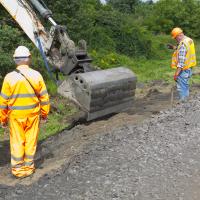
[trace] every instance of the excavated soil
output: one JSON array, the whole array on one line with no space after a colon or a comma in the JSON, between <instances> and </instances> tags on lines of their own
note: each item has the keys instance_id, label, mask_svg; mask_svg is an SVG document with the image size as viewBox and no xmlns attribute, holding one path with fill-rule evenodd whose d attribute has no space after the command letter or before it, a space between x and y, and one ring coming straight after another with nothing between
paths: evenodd
<instances>
[{"instance_id":1,"label":"excavated soil","mask_svg":"<svg viewBox=\"0 0 200 200\"><path fill-rule=\"evenodd\" d=\"M199 150L200 142L199 136L200 128L200 97L195 93L198 93L198 86L192 88L193 97L189 102L182 104L176 104L176 95L174 95L173 107L171 100L171 87L162 83L155 82L150 88L142 86L142 90L138 89L136 94L137 98L133 106L130 110L96 121L88 123L78 124L70 130L66 130L59 134L46 140L38 145L36 159L37 171L33 176L20 180L10 177L9 158L10 160L8 140L3 142L0 147L0 199L67 199L71 200L86 199L97 200L114 199L125 199L148 200L161 199L186 200L200 199L199 185L200 175L199 169L200 165L200 154Z\"/></svg>"}]
</instances>

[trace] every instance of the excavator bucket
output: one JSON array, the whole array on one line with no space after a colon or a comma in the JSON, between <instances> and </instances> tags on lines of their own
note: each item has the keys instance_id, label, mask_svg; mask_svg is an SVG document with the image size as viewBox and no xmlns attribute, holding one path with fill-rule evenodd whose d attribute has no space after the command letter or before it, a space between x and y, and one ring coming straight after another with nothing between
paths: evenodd
<instances>
[{"instance_id":1,"label":"excavator bucket","mask_svg":"<svg viewBox=\"0 0 200 200\"><path fill-rule=\"evenodd\" d=\"M134 73L130 70L124 67L115 68L106 70L100 70L83 73L73 74L69 76L67 80L62 83L58 88L58 93L74 101L78 105L79 105L82 110L86 112L86 116L88 121L105 116L112 113L117 113L130 107L133 105L135 91L136 87L136 83L137 79Z\"/></svg>"}]
</instances>

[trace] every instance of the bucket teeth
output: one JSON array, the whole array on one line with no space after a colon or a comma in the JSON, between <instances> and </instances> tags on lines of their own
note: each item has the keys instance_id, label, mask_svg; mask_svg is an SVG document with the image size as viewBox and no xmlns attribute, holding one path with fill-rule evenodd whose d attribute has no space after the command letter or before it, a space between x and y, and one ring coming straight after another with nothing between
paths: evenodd
<instances>
[{"instance_id":1,"label":"bucket teeth","mask_svg":"<svg viewBox=\"0 0 200 200\"><path fill-rule=\"evenodd\" d=\"M87 114L87 121L92 120L113 113L117 113L133 105L135 91L137 78L134 73L130 70L124 67L120 67L116 68L110 69L77 74L72 74L67 82L67 86L65 85L58 89L58 92L63 95L68 97L77 103ZM68 87L68 95L64 94L63 91Z\"/></svg>"}]
</instances>

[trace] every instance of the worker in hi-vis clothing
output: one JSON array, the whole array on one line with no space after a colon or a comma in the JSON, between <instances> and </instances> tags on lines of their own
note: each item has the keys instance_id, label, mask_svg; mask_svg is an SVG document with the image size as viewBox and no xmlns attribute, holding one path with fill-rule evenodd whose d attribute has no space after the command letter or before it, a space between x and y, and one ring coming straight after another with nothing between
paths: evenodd
<instances>
[{"instance_id":1,"label":"worker in hi-vis clothing","mask_svg":"<svg viewBox=\"0 0 200 200\"><path fill-rule=\"evenodd\" d=\"M31 55L28 48L24 46L19 46L15 51L13 56L15 62L17 66L16 70L7 74L4 79L0 96L0 116L1 124L2 128L6 128L9 121L10 137L11 163L11 168L12 174L16 177L25 177L30 175L35 172L34 160L34 156L36 152L38 134L39 130L39 122L44 123L46 122L50 107L49 98L45 84L43 78L39 72L30 68L29 66L31 63Z\"/></svg>"},{"instance_id":2,"label":"worker in hi-vis clothing","mask_svg":"<svg viewBox=\"0 0 200 200\"><path fill-rule=\"evenodd\" d=\"M171 67L175 69L176 69L174 76L174 79L177 83L177 90L179 94L180 101L185 101L188 99L189 95L189 80L192 75L192 67L196 67L196 59L195 48L194 43L192 39L184 35L184 34L181 28L175 27L171 32L171 34L172 38L176 40L178 44L175 46L169 44L168 47L175 50L173 54L172 59Z\"/></svg>"}]
</instances>

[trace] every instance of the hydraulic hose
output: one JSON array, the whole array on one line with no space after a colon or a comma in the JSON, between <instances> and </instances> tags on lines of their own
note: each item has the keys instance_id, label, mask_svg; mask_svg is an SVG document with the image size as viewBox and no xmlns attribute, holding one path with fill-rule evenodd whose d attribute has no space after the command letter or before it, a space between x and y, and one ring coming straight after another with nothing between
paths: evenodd
<instances>
[{"instance_id":1,"label":"hydraulic hose","mask_svg":"<svg viewBox=\"0 0 200 200\"><path fill-rule=\"evenodd\" d=\"M47 60L45 53L44 53L40 39L38 35L36 35L36 37L38 44L39 50L44 62L46 68L48 73L49 73L50 77L56 84L57 85L58 85L57 81L53 76L49 66Z\"/></svg>"},{"instance_id":2,"label":"hydraulic hose","mask_svg":"<svg viewBox=\"0 0 200 200\"><path fill-rule=\"evenodd\" d=\"M37 0L30 0L30 1L33 6L40 14L43 18L47 19L52 16L52 13L47 7L44 3L45 2L41 2Z\"/></svg>"}]
</instances>

